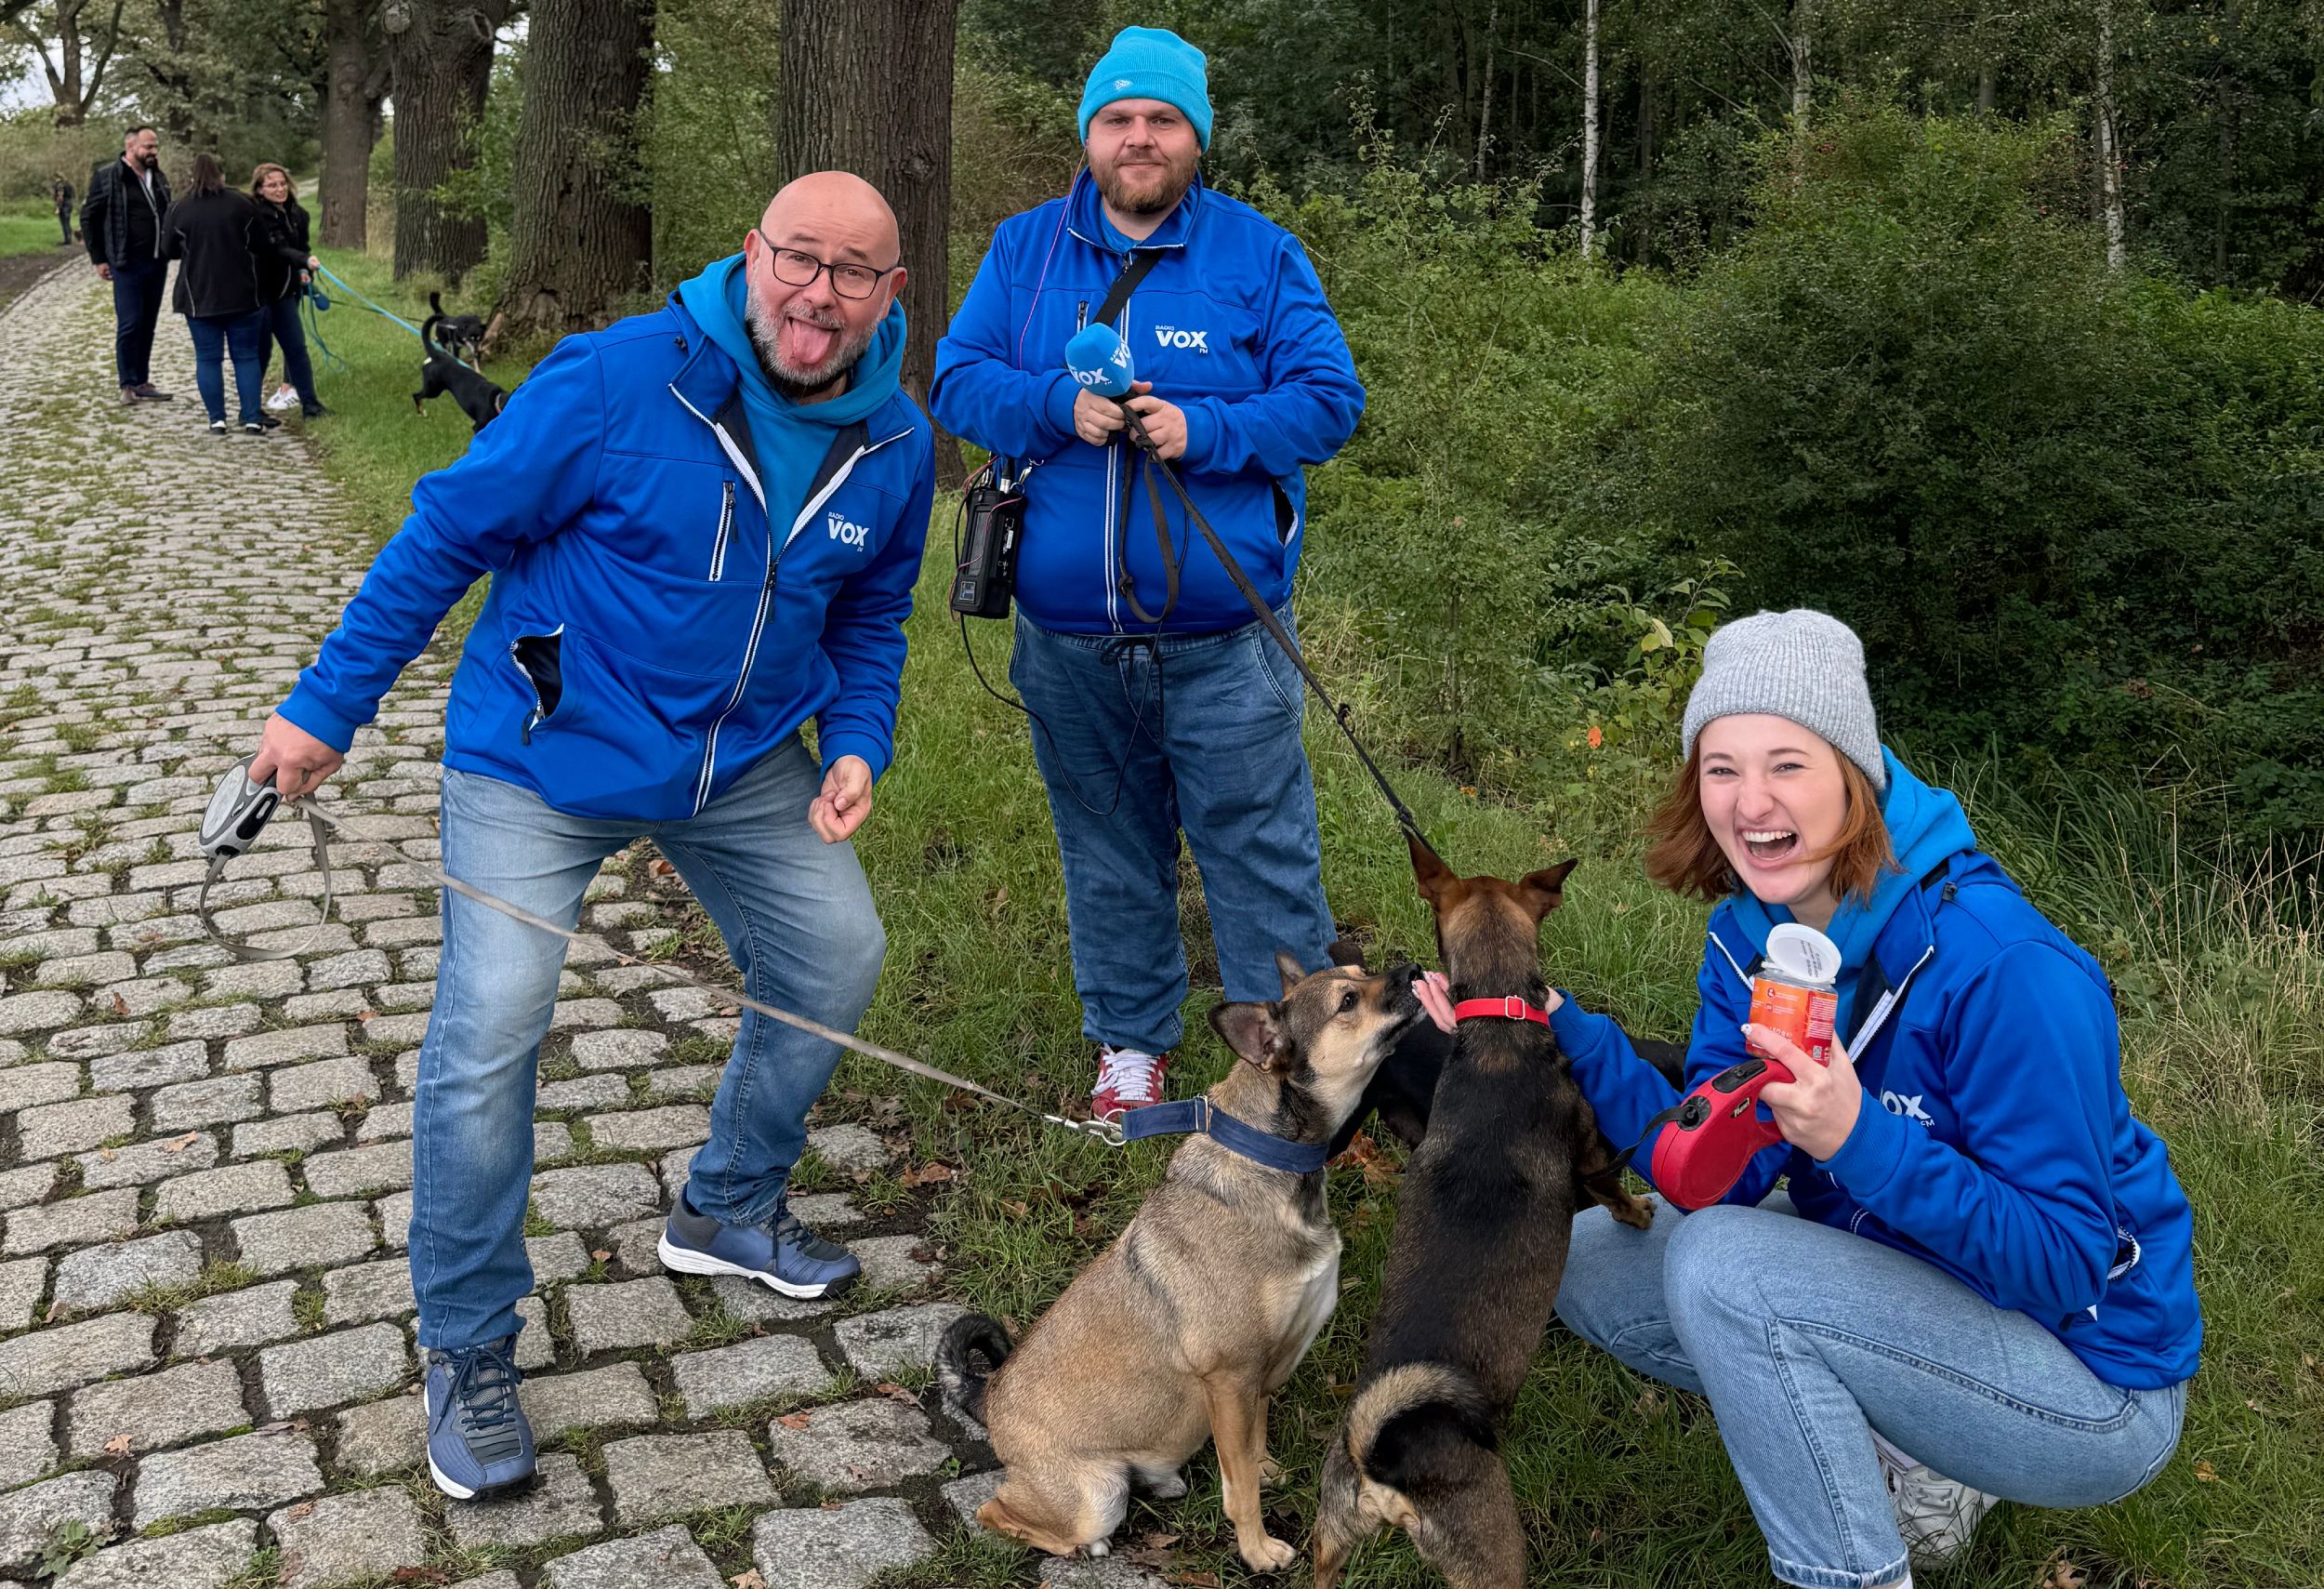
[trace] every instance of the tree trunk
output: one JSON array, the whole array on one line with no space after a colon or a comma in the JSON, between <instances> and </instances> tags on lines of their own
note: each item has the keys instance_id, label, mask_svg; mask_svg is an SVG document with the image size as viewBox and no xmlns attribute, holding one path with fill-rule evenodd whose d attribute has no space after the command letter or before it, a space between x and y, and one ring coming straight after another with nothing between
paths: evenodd
<instances>
[{"instance_id":1,"label":"tree trunk","mask_svg":"<svg viewBox=\"0 0 2324 1589\"><path fill-rule=\"evenodd\" d=\"M1585 13L1585 46L1583 159L1580 199L1580 252L1585 259L1593 258L1595 244L1595 205L1600 138L1600 99L1599 0L1587 0Z\"/></svg>"},{"instance_id":2,"label":"tree trunk","mask_svg":"<svg viewBox=\"0 0 2324 1589\"><path fill-rule=\"evenodd\" d=\"M2119 139L2113 98L2113 61L2114 50L2111 0L2097 0L2097 26L2095 137L2103 217L2106 240L2106 260L2110 269L2120 270L2126 262L2125 226Z\"/></svg>"},{"instance_id":3,"label":"tree trunk","mask_svg":"<svg viewBox=\"0 0 2324 1589\"><path fill-rule=\"evenodd\" d=\"M1813 36L1816 22L1814 0L1792 0L1788 45L1791 72L1791 114L1795 175L1802 172L1811 123Z\"/></svg>"},{"instance_id":4,"label":"tree trunk","mask_svg":"<svg viewBox=\"0 0 2324 1589\"><path fill-rule=\"evenodd\" d=\"M910 329L903 367L904 385L925 406L936 343L948 319L950 290L948 254L955 38L958 0L789 0L784 9L777 138L778 171L783 181L821 169L851 170L877 187L897 213L908 280L905 300ZM940 439L939 468L947 479L958 477L957 444Z\"/></svg>"},{"instance_id":5,"label":"tree trunk","mask_svg":"<svg viewBox=\"0 0 2324 1589\"><path fill-rule=\"evenodd\" d=\"M558 336L602 324L619 311L625 298L648 285L654 235L637 161L638 113L647 87L654 0L533 0L517 146L532 156L518 165L510 233L510 269L496 316L501 330Z\"/></svg>"},{"instance_id":6,"label":"tree trunk","mask_svg":"<svg viewBox=\"0 0 2324 1589\"><path fill-rule=\"evenodd\" d=\"M1997 88L1996 74L1991 63L1987 61L1979 65L1976 101L1977 112L1982 116L1990 116L1995 110Z\"/></svg>"},{"instance_id":7,"label":"tree trunk","mask_svg":"<svg viewBox=\"0 0 2324 1589\"><path fill-rule=\"evenodd\" d=\"M81 126L101 89L107 66L118 43L123 0L112 0L109 18L103 1L69 0L59 0L52 12L58 59L50 61L46 39L35 40L53 103L53 124L59 127ZM85 32L85 24L95 32Z\"/></svg>"},{"instance_id":8,"label":"tree trunk","mask_svg":"<svg viewBox=\"0 0 2324 1589\"><path fill-rule=\"evenodd\" d=\"M1474 174L1481 182L1485 178L1488 152L1491 146L1490 127L1493 107L1499 6L1496 0L1488 15L1486 49L1481 92L1482 105L1478 118L1473 158Z\"/></svg>"},{"instance_id":9,"label":"tree trunk","mask_svg":"<svg viewBox=\"0 0 2324 1589\"><path fill-rule=\"evenodd\" d=\"M455 172L472 168L477 156L477 133L489 84L496 29L509 13L508 0L386 0L381 18L392 75L396 220L392 275L399 280L415 271L436 271L455 285L485 255L486 231L483 218L448 213L437 191Z\"/></svg>"},{"instance_id":10,"label":"tree trunk","mask_svg":"<svg viewBox=\"0 0 2324 1589\"><path fill-rule=\"evenodd\" d=\"M361 250L366 246L369 166L387 81L376 0L324 0L325 58L324 107L322 130L322 171L319 192L320 245Z\"/></svg>"}]
</instances>

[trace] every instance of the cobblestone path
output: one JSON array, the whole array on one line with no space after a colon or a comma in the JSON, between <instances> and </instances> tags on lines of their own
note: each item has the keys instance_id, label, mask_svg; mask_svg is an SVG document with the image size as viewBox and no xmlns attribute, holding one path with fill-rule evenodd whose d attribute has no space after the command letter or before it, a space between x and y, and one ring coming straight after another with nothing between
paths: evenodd
<instances>
[{"instance_id":1,"label":"cobblestone path","mask_svg":"<svg viewBox=\"0 0 2324 1589\"><path fill-rule=\"evenodd\" d=\"M155 375L179 400L139 410L112 405L110 298L85 270L63 270L0 314L0 1581L62 1571L64 1589L400 1583L718 1589L755 1569L769 1588L849 1589L882 1571L942 1580L940 1543L992 1486L990 1451L938 1411L927 1368L932 1337L956 1312L887 1140L861 1120L819 1124L794 1206L862 1254L866 1286L834 1304L793 1304L737 1281L673 1280L654 1261L654 1238L706 1116L733 1013L655 969L574 950L543 1058L528 1246L539 1290L524 1305L522 1398L545 1451L531 1492L489 1503L448 1503L427 1483L407 1265L412 1091L437 953L437 900L409 859L432 856L442 713L453 654L440 643L410 669L334 786L355 838L335 852L340 907L326 923L302 828L282 824L216 894L225 929L297 950L296 960L241 965L205 940L195 919L195 823L217 775L244 750L361 578L369 552L300 443L205 434L179 322L163 324ZM627 949L665 952L693 916L642 849L597 881L584 922ZM1043 1563L1053 1583L1156 1582L1132 1569Z\"/></svg>"}]
</instances>

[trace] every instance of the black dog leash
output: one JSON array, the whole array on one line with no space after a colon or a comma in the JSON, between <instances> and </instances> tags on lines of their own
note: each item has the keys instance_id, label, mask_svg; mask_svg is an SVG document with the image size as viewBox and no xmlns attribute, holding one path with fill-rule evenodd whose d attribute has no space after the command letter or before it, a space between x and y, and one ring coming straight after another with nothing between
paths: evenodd
<instances>
[{"instance_id":1,"label":"black dog leash","mask_svg":"<svg viewBox=\"0 0 2324 1589\"><path fill-rule=\"evenodd\" d=\"M1117 398L1132 441L1145 453L1147 467L1169 483L1188 516L1261 623L1344 735L1367 775L1385 799L1407 839L1441 861L1418 820L1378 765L1353 728L1350 705L1335 701L1305 662L1298 644L1193 500L1177 473L1158 454L1140 417L1129 408L1127 400ZM1158 532L1168 543L1161 521L1161 505L1157 497L1154 502ZM1152 491L1151 472L1146 483Z\"/></svg>"}]
</instances>

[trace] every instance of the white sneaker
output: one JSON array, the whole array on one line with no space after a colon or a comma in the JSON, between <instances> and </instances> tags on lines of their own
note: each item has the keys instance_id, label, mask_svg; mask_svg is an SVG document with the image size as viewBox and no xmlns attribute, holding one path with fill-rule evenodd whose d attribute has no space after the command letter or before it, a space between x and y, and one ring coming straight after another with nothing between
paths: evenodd
<instances>
[{"instance_id":1,"label":"white sneaker","mask_svg":"<svg viewBox=\"0 0 2324 1589\"><path fill-rule=\"evenodd\" d=\"M1966 1546L1982 1517L1996 1504L2000 1498L1942 1476L1875 1433L1873 1437L1900 1532L1913 1561L1933 1565L1948 1561Z\"/></svg>"},{"instance_id":2,"label":"white sneaker","mask_svg":"<svg viewBox=\"0 0 2324 1589\"><path fill-rule=\"evenodd\" d=\"M264 406L271 411L285 411L299 406L299 398L294 388L286 383L278 387L277 391L265 401Z\"/></svg>"}]
</instances>

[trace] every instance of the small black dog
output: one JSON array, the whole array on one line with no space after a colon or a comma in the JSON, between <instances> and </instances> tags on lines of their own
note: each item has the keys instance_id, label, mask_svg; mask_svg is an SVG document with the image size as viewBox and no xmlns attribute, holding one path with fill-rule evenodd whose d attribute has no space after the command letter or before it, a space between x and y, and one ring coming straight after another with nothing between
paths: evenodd
<instances>
[{"instance_id":1,"label":"small black dog","mask_svg":"<svg viewBox=\"0 0 2324 1589\"><path fill-rule=\"evenodd\" d=\"M1336 1158L1374 1116L1409 1150L1418 1147L1426 1134L1437 1084L1455 1039L1425 1020L1407 1027L1369 1083L1358 1106L1332 1139L1329 1151ZM1676 1087L1683 1087L1686 1045L1655 1039L1632 1038L1634 1050ZM1362 967L1365 963L1363 947L1348 939L1335 940L1328 951L1332 965Z\"/></svg>"},{"instance_id":2,"label":"small black dog","mask_svg":"<svg viewBox=\"0 0 2324 1589\"><path fill-rule=\"evenodd\" d=\"M473 314L447 314L442 308L439 293L429 293L431 314L423 324L420 334L423 341L422 388L412 395L416 412L424 414L423 401L449 393L471 420L474 431L479 431L502 411L508 393L475 369L484 335L482 318Z\"/></svg>"}]
</instances>

